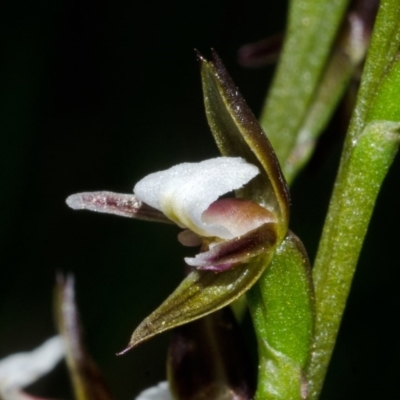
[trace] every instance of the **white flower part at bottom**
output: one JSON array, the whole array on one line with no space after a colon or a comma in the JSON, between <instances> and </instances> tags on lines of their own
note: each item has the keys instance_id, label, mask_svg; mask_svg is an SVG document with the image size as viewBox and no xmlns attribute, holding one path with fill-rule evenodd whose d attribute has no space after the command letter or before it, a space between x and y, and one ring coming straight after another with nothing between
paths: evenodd
<instances>
[{"instance_id":1,"label":"white flower part at bottom","mask_svg":"<svg viewBox=\"0 0 400 400\"><path fill-rule=\"evenodd\" d=\"M196 163L183 163L166 170L150 174L138 182L134 188L135 195L143 202L160 211L182 228L187 228L200 236L211 237L215 236L226 240L235 237L234 233L221 223L206 223L202 218L203 214L213 202L223 195L231 191L240 189L259 173L259 169L255 166L246 162L243 158L235 157L219 157Z\"/></svg>"},{"instance_id":2,"label":"white flower part at bottom","mask_svg":"<svg viewBox=\"0 0 400 400\"><path fill-rule=\"evenodd\" d=\"M135 400L173 400L173 398L170 392L168 382L164 381L165 382L160 382L157 386L149 388L145 390L138 395Z\"/></svg>"},{"instance_id":3,"label":"white flower part at bottom","mask_svg":"<svg viewBox=\"0 0 400 400\"><path fill-rule=\"evenodd\" d=\"M41 377L53 369L58 362L63 358L65 352L63 342L59 335L49 339L37 348L30 352L24 352L13 354L0 360L0 398L7 400L15 399L19 398L19 390L33 383Z\"/></svg>"}]
</instances>

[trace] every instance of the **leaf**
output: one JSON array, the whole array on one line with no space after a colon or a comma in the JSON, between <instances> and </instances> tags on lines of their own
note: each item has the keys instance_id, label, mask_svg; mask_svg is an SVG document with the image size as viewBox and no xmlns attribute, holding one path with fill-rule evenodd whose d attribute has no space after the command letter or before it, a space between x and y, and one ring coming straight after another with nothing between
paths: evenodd
<instances>
[{"instance_id":1,"label":"leaf","mask_svg":"<svg viewBox=\"0 0 400 400\"><path fill-rule=\"evenodd\" d=\"M65 278L59 275L55 295L55 302L56 314L59 330L65 343L67 355L67 363L70 373L75 394L76 400L111 400L112 398L108 388L98 368L87 352L83 344L80 324L75 301L74 282L71 276Z\"/></svg>"},{"instance_id":2,"label":"leaf","mask_svg":"<svg viewBox=\"0 0 400 400\"><path fill-rule=\"evenodd\" d=\"M290 231L288 235L278 248L269 267L262 276L258 282L247 294L250 309L259 344L260 360L259 379L260 384L258 391L260 398L265 399L298 399L302 390L303 381L299 372L305 368L310 357L315 315L313 287L309 262L303 246L299 239ZM298 393L298 397L286 397L287 387ZM276 397L264 397L263 390L268 387L268 393L276 392ZM273 367L274 373L270 374ZM293 390L293 382L295 382L295 386Z\"/></svg>"},{"instance_id":3,"label":"leaf","mask_svg":"<svg viewBox=\"0 0 400 400\"><path fill-rule=\"evenodd\" d=\"M207 118L216 143L221 153L227 156L239 156L244 158L250 163L258 166L263 173L254 179L242 190L238 192L239 197L244 197L262 205L274 213L280 222L279 241L285 236L289 221L289 192L274 151L261 127L232 80L217 54L213 51L213 61L207 61L200 55L201 71L204 100Z\"/></svg>"}]
</instances>

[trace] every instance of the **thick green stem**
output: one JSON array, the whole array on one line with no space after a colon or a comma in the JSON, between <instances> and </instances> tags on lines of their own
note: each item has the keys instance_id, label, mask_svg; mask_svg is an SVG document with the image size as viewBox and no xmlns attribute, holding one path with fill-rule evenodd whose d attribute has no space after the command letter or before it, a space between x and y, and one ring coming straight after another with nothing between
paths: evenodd
<instances>
[{"instance_id":1,"label":"thick green stem","mask_svg":"<svg viewBox=\"0 0 400 400\"><path fill-rule=\"evenodd\" d=\"M382 0L373 35L356 107L345 143L339 170L313 271L317 314L316 325L316 333L312 357L307 373L310 391L309 400L318 398L333 350L358 258L380 187L397 150L399 139L399 127L400 115L398 99L400 90L399 63L394 60L400 41L400 0Z\"/></svg>"},{"instance_id":2,"label":"thick green stem","mask_svg":"<svg viewBox=\"0 0 400 400\"><path fill-rule=\"evenodd\" d=\"M382 121L369 123L351 155L346 169L340 176L340 184L335 187L318 254L313 273L315 288L316 312L316 323L314 347L310 364L306 374L309 380L309 400L318 398L334 346L359 255L379 190L398 148L400 124Z\"/></svg>"}]
</instances>

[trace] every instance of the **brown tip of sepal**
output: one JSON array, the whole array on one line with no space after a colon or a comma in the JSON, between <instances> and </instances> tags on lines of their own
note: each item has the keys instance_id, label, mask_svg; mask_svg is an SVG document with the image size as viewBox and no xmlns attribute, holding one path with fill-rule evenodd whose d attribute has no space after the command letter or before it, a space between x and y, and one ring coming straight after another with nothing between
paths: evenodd
<instances>
[{"instance_id":1,"label":"brown tip of sepal","mask_svg":"<svg viewBox=\"0 0 400 400\"><path fill-rule=\"evenodd\" d=\"M213 135L222 155L233 157L242 156L246 161L259 167L262 172L258 177L251 182L239 193L239 197L248 198L262 205L276 215L280 222L279 237L281 241L285 236L288 228L289 218L289 209L290 197L288 188L274 151L266 135L230 76L218 54L213 48L211 51L212 57L211 61L202 63L202 74L203 93L207 119Z\"/></svg>"},{"instance_id":2,"label":"brown tip of sepal","mask_svg":"<svg viewBox=\"0 0 400 400\"><path fill-rule=\"evenodd\" d=\"M199 62L205 62L206 60L205 58L200 51L196 48L194 48L194 50L196 57Z\"/></svg>"},{"instance_id":3,"label":"brown tip of sepal","mask_svg":"<svg viewBox=\"0 0 400 400\"><path fill-rule=\"evenodd\" d=\"M134 347L135 346L128 345L126 348L121 351L116 353L116 356L120 356L124 355Z\"/></svg>"},{"instance_id":4,"label":"brown tip of sepal","mask_svg":"<svg viewBox=\"0 0 400 400\"><path fill-rule=\"evenodd\" d=\"M194 51L199 62L209 62L214 65L216 68L218 64L220 67L222 64L223 68L225 68L223 65L222 61L218 54L214 48L210 48L210 50L211 60L209 61L207 59L197 48L194 48Z\"/></svg>"}]
</instances>

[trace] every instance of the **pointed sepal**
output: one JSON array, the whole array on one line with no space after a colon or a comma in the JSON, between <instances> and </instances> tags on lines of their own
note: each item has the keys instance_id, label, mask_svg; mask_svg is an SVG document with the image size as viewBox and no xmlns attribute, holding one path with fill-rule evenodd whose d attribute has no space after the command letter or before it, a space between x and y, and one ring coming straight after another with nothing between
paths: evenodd
<instances>
[{"instance_id":1,"label":"pointed sepal","mask_svg":"<svg viewBox=\"0 0 400 400\"><path fill-rule=\"evenodd\" d=\"M274 213L279 220L280 226L279 232L280 240L286 235L289 219L289 204L290 200L289 191L274 151L270 143L254 115L247 105L244 99L230 77L225 67L217 54L213 51L213 59L209 62L200 55L201 72L204 100L207 118L216 143L223 156L242 157L252 164L258 166L263 173L258 176L242 190L238 191L239 197L244 197L262 205Z\"/></svg>"},{"instance_id":2,"label":"pointed sepal","mask_svg":"<svg viewBox=\"0 0 400 400\"><path fill-rule=\"evenodd\" d=\"M136 328L127 347L123 353L158 334L189 322L193 321L218 310L237 299L254 285L271 261L276 245L272 244L270 250L252 258L249 262L235 266L235 267L220 273L216 273L212 271L195 270L189 274L172 294L151 314ZM275 239L276 232L271 233Z\"/></svg>"}]
</instances>

